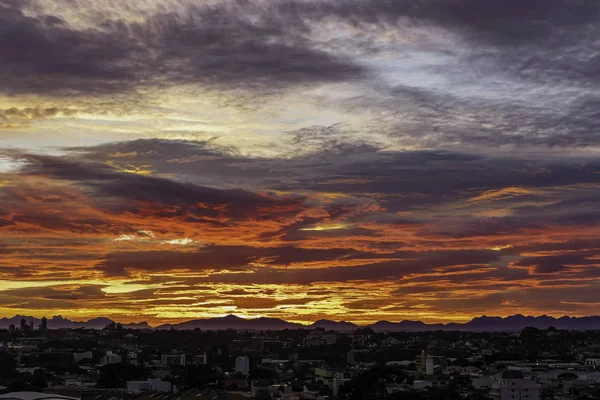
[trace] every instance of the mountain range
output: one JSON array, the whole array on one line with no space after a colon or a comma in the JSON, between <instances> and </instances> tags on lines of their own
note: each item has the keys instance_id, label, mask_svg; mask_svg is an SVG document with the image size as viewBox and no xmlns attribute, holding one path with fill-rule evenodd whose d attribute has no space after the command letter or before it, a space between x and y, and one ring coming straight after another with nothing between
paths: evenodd
<instances>
[{"instance_id":1,"label":"mountain range","mask_svg":"<svg viewBox=\"0 0 600 400\"><path fill-rule=\"evenodd\" d=\"M550 327L567 330L600 330L600 316L573 317L565 316L558 318L544 315L535 317L517 314L509 317L485 316L477 317L466 323L430 324L419 321L404 320L400 322L380 321L373 324L362 326L349 322L343 321L319 320L309 325L304 325L275 318L264 318L246 319L231 315L223 317L192 320L174 324L167 324L151 327L147 322L131 323L122 324L125 329L148 329L165 330L169 329L188 330L198 329L207 330L223 330L227 329L248 330L318 329L317 328L347 332L362 328L370 328L377 332L414 332L443 330L448 331L483 332L487 331L508 332L519 331L527 327L546 329ZM114 321L105 317L94 318L87 321L73 321L59 315L48 319L48 329L78 328L97 329L102 329ZM35 328L40 325L40 319L34 317L17 315L11 318L0 318L0 329L7 329L11 323L18 327L22 318L29 324L33 320Z\"/></svg>"}]
</instances>

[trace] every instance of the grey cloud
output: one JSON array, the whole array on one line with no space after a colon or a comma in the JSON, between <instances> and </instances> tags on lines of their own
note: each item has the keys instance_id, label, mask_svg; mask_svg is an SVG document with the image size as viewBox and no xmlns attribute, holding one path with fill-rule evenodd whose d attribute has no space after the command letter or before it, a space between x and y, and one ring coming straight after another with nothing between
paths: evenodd
<instances>
[{"instance_id":1,"label":"grey cloud","mask_svg":"<svg viewBox=\"0 0 600 400\"><path fill-rule=\"evenodd\" d=\"M340 259L351 258L359 259L372 258L379 258L383 256L373 253L356 251L351 249L332 248L328 249L319 249L288 247L265 247L227 246L209 246L192 252L158 251L134 252L121 252L107 254L98 266L107 275L127 275L127 269L150 271L167 271L171 269L203 270L234 270L247 269L251 263L259 262L271 266L287 266L294 263L313 262L333 262Z\"/></svg>"},{"instance_id":2,"label":"grey cloud","mask_svg":"<svg viewBox=\"0 0 600 400\"><path fill-rule=\"evenodd\" d=\"M584 254L566 254L566 255L538 257L527 257L520 260L514 266L523 267L533 267L535 273L543 274L546 273L557 273L565 271L569 265L574 266L595 266L594 260L588 260Z\"/></svg>"},{"instance_id":3,"label":"grey cloud","mask_svg":"<svg viewBox=\"0 0 600 400\"><path fill-rule=\"evenodd\" d=\"M460 202L489 190L496 190L508 187L545 188L544 192L497 200L492 204L482 204L481 212L491 208L506 207L512 209L513 217L474 222L469 228L470 220L448 221L467 234L489 231L503 232L550 222L568 226L569 221L595 221L599 212L595 202L600 182L600 165L596 160L548 158L530 159L519 157L488 157L466 153L435 151L379 151L371 147L368 151L328 151L285 159L271 158L247 158L230 149L226 151L203 143L145 140L113 144L89 149L88 152L74 154L84 160L90 158L99 162L108 160L136 165L151 165L155 172L179 179L188 179L199 184L211 184L226 188L231 187L292 192L299 191L346 193L346 198L330 202L326 207L330 218L349 218L346 222L353 223L352 216L370 204L379 204L388 212L412 210L419 211L425 206L440 205L455 201ZM419 215L400 217L387 215L379 216L387 223L420 223ZM286 231L298 239L299 230L320 223L320 219L298 221ZM177 155L193 161L175 165L165 160L175 159ZM372 213L370 218L377 222L377 215ZM562 185L581 186L561 189ZM478 205L469 203L473 211ZM539 205L527 205L528 200ZM541 205L549 200L552 204Z\"/></svg>"},{"instance_id":4,"label":"grey cloud","mask_svg":"<svg viewBox=\"0 0 600 400\"><path fill-rule=\"evenodd\" d=\"M25 163L20 173L32 175L42 175L75 183L92 191L95 200L109 209L114 208L132 207L130 201L154 203L181 207L174 211L158 209L159 214L164 212L163 216L174 215L179 212L193 218L212 217L220 216L234 218L253 216L257 219L273 218L274 214L293 214L302 210L304 201L303 197L280 197L257 194L243 189L219 189L174 181L169 179L121 172L105 164L85 162L67 158L17 153L10 156ZM272 208L285 206L283 211L277 211ZM200 202L206 206L197 207ZM222 205L219 211L214 208Z\"/></svg>"},{"instance_id":5,"label":"grey cloud","mask_svg":"<svg viewBox=\"0 0 600 400\"><path fill-rule=\"evenodd\" d=\"M437 268L459 265L470 264L485 265L497 259L498 255L491 251L468 251L408 252L402 254L411 258L365 264L356 266L349 266L325 268L277 269L258 269L251 273L234 273L213 275L203 279L204 282L247 284L249 283L262 284L301 284L308 285L319 282L379 281L400 279L406 275L413 273L418 274L431 272Z\"/></svg>"},{"instance_id":6,"label":"grey cloud","mask_svg":"<svg viewBox=\"0 0 600 400\"><path fill-rule=\"evenodd\" d=\"M51 15L27 15L18 3L3 0L0 4L0 51L3 55L0 65L0 76L4 83L1 90L7 94L34 93L50 96L99 95L134 91L147 87L160 87L164 85L197 83L224 89L239 88L257 91L271 91L294 85L356 79L364 74L363 68L344 58L315 48L303 35L309 28L300 20L281 19L274 9L240 1L224 3L217 6L190 6L184 15L164 13L153 16L143 23L131 23L113 20L98 21L98 27L77 30L69 23Z\"/></svg>"}]
</instances>

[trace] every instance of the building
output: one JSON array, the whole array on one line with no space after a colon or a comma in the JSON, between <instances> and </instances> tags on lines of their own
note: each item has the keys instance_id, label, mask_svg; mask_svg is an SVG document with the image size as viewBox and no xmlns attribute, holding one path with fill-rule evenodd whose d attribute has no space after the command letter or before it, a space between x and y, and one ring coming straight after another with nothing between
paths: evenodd
<instances>
[{"instance_id":1,"label":"building","mask_svg":"<svg viewBox=\"0 0 600 400\"><path fill-rule=\"evenodd\" d=\"M186 365L186 355L184 354L163 354L161 357L161 364L163 367L178 366L182 366Z\"/></svg>"},{"instance_id":2,"label":"building","mask_svg":"<svg viewBox=\"0 0 600 400\"><path fill-rule=\"evenodd\" d=\"M204 354L198 354L194 356L194 363L200 365L205 365L209 362L208 361L206 353L202 353Z\"/></svg>"},{"instance_id":3,"label":"building","mask_svg":"<svg viewBox=\"0 0 600 400\"><path fill-rule=\"evenodd\" d=\"M127 355L127 362L130 364L134 365L138 365L138 353L134 351L130 351Z\"/></svg>"},{"instance_id":4,"label":"building","mask_svg":"<svg viewBox=\"0 0 600 400\"><path fill-rule=\"evenodd\" d=\"M228 348L230 355L235 356L247 356L250 358L261 358L263 354L263 341L260 339L242 339L238 340L234 340L229 343Z\"/></svg>"},{"instance_id":5,"label":"building","mask_svg":"<svg viewBox=\"0 0 600 400\"><path fill-rule=\"evenodd\" d=\"M81 361L85 359L91 359L93 358L93 354L92 351L87 351L83 352L79 352L73 353L73 360L75 363L79 363Z\"/></svg>"},{"instance_id":6,"label":"building","mask_svg":"<svg viewBox=\"0 0 600 400\"><path fill-rule=\"evenodd\" d=\"M16 328L15 324L10 324L9 327L9 333L14 334L16 332Z\"/></svg>"},{"instance_id":7,"label":"building","mask_svg":"<svg viewBox=\"0 0 600 400\"><path fill-rule=\"evenodd\" d=\"M315 380L322 381L327 384L332 385L335 379L341 380L345 379L345 375L343 369L324 367L318 367L314 369Z\"/></svg>"},{"instance_id":8,"label":"building","mask_svg":"<svg viewBox=\"0 0 600 400\"><path fill-rule=\"evenodd\" d=\"M171 392L171 383L160 379L149 379L146 381L127 381L126 383L127 391L137 394L147 391L162 392Z\"/></svg>"},{"instance_id":9,"label":"building","mask_svg":"<svg viewBox=\"0 0 600 400\"><path fill-rule=\"evenodd\" d=\"M235 365L235 372L237 372L246 375L249 373L250 369L250 361L249 357L245 356L239 356L236 358Z\"/></svg>"},{"instance_id":10,"label":"building","mask_svg":"<svg viewBox=\"0 0 600 400\"><path fill-rule=\"evenodd\" d=\"M589 366L594 369L600 369L600 358L587 358L585 361L585 365Z\"/></svg>"},{"instance_id":11,"label":"building","mask_svg":"<svg viewBox=\"0 0 600 400\"><path fill-rule=\"evenodd\" d=\"M102 356L101 364L104 365L114 364L122 362L122 358L119 354L115 354L111 351L107 351L105 356L103 358Z\"/></svg>"},{"instance_id":12,"label":"building","mask_svg":"<svg viewBox=\"0 0 600 400\"><path fill-rule=\"evenodd\" d=\"M442 369L447 366L448 362L446 357L429 355L426 350L422 350L422 352L416 357L415 362L420 372L424 372L428 375L432 375L436 372L436 367L441 367Z\"/></svg>"},{"instance_id":13,"label":"building","mask_svg":"<svg viewBox=\"0 0 600 400\"><path fill-rule=\"evenodd\" d=\"M331 386L332 390L334 396L337 396L340 390L346 383L350 381L350 379L348 378L341 378L335 377L337 378L333 378Z\"/></svg>"},{"instance_id":14,"label":"building","mask_svg":"<svg viewBox=\"0 0 600 400\"><path fill-rule=\"evenodd\" d=\"M22 332L26 331L27 329L27 323L25 319L23 317L20 321L19 327Z\"/></svg>"},{"instance_id":15,"label":"building","mask_svg":"<svg viewBox=\"0 0 600 400\"><path fill-rule=\"evenodd\" d=\"M425 373L428 375L433 375L434 373L435 360L431 357L427 357L426 359L425 366Z\"/></svg>"},{"instance_id":16,"label":"building","mask_svg":"<svg viewBox=\"0 0 600 400\"><path fill-rule=\"evenodd\" d=\"M502 372L501 376L496 383L493 383L490 392L490 397L494 400L539 400L540 398L541 386L530 380L524 379L522 371L514 370L507 370Z\"/></svg>"},{"instance_id":17,"label":"building","mask_svg":"<svg viewBox=\"0 0 600 400\"><path fill-rule=\"evenodd\" d=\"M39 328L42 331L46 331L48 328L47 322L48 322L47 318L42 316L41 321Z\"/></svg>"},{"instance_id":18,"label":"building","mask_svg":"<svg viewBox=\"0 0 600 400\"><path fill-rule=\"evenodd\" d=\"M348 352L347 355L346 360L347 358L347 364L350 365L354 365L355 363L355 350L353 346Z\"/></svg>"},{"instance_id":19,"label":"building","mask_svg":"<svg viewBox=\"0 0 600 400\"><path fill-rule=\"evenodd\" d=\"M303 343L304 347L317 347L321 346L332 345L337 342L337 335L334 333L328 333L324 331L318 330L309 333L307 337L303 339Z\"/></svg>"},{"instance_id":20,"label":"building","mask_svg":"<svg viewBox=\"0 0 600 400\"><path fill-rule=\"evenodd\" d=\"M441 372L447 364L447 359L444 357L427 356L425 360L425 371L426 375L433 375L437 372Z\"/></svg>"}]
</instances>

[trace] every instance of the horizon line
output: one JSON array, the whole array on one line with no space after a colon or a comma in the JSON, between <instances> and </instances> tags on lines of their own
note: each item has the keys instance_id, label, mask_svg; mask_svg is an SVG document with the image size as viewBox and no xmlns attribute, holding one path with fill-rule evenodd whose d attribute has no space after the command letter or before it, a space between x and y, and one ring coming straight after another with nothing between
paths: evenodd
<instances>
[{"instance_id":1,"label":"horizon line","mask_svg":"<svg viewBox=\"0 0 600 400\"><path fill-rule=\"evenodd\" d=\"M291 324L295 324L299 326L311 326L320 321L325 321L335 323L346 323L355 325L360 328L367 327L384 322L395 324L399 324L403 322L412 322L421 323L425 325L440 325L445 326L453 324L460 325L464 325L469 323L478 318L497 318L506 319L511 317L536 318L540 318L545 317L557 320L564 318L575 318L579 319L583 318L600 317L600 315L589 315L575 316L566 314L559 316L555 316L546 314L534 315L528 315L517 313L504 316L485 314L471 317L463 322L452 321L446 322L427 322L417 319L405 319L394 321L383 319L366 324L361 324L346 320L337 320L325 318L321 318L307 324L303 323L276 317L267 317L263 316L255 317L245 317L233 314L226 314L222 316L212 317L202 317L168 322L152 325L146 320L142 320L138 322L122 322L111 317L103 316L85 317L85 320L75 320L70 317L59 314L53 315L49 318L45 316L38 317L31 315L25 315L17 314L11 317L3 316L0 320L11 320L16 318L33 319L40 320L45 317L50 321L57 317L61 318L72 323L85 323L95 319L107 319L115 323L123 325L134 325L145 324L154 329L166 325L177 325L195 321L201 321L221 319L228 317L233 317L248 321L262 319L279 320Z\"/></svg>"}]
</instances>

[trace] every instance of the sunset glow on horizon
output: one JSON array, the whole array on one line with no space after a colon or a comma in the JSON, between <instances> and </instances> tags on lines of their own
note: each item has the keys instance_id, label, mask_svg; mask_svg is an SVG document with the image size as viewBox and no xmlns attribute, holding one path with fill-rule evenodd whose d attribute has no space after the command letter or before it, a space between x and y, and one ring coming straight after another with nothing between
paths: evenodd
<instances>
[{"instance_id":1,"label":"sunset glow on horizon","mask_svg":"<svg viewBox=\"0 0 600 400\"><path fill-rule=\"evenodd\" d=\"M61 315L77 321L102 316L125 322L171 323L232 314L244 318L271 317L304 324L323 318L365 324L382 321L464 322L481 315L600 315L600 69L600 4L592 1L364 0L99 1L0 0L0 317Z\"/></svg>"}]
</instances>

